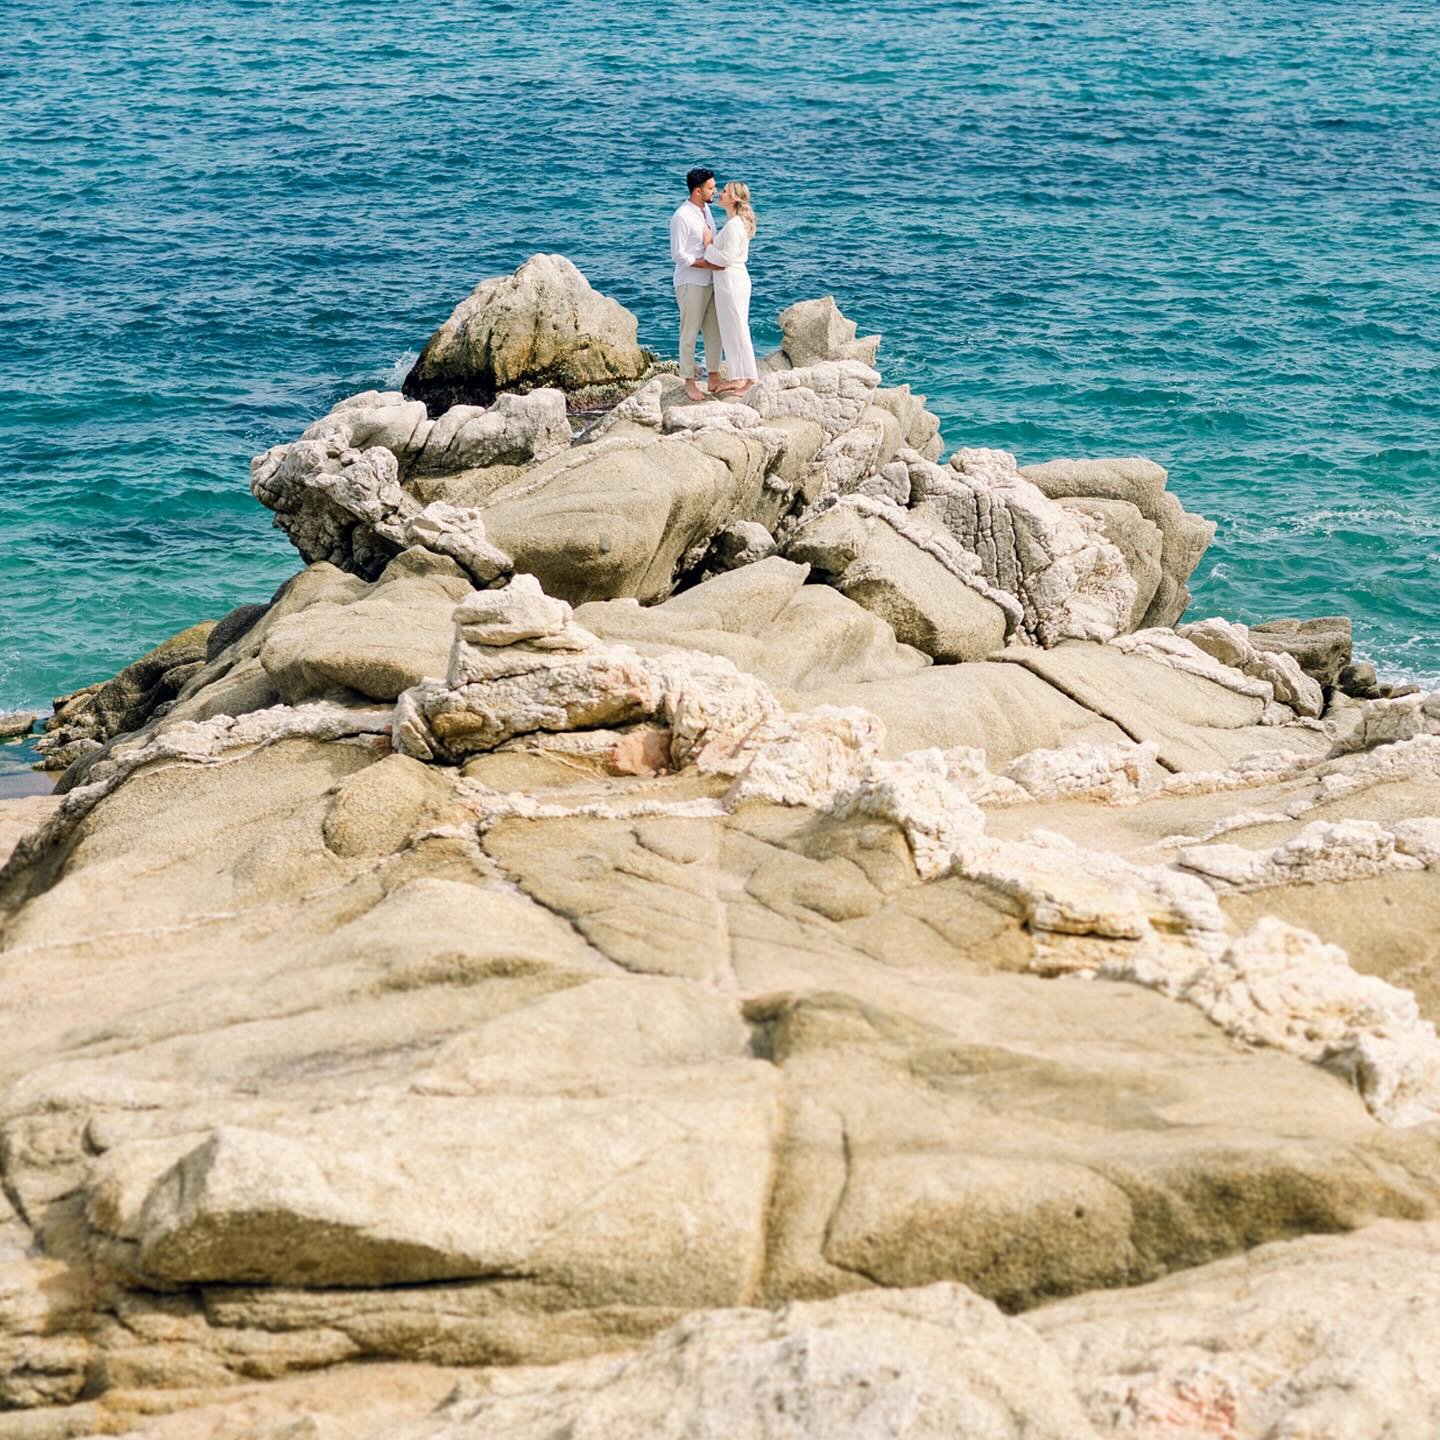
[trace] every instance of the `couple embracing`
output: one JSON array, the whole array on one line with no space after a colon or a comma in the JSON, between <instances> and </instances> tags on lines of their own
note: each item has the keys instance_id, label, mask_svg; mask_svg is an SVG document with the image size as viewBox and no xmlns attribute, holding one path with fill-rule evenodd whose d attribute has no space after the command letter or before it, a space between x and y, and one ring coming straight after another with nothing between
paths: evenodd
<instances>
[{"instance_id":1,"label":"couple embracing","mask_svg":"<svg viewBox=\"0 0 1440 1440\"><path fill-rule=\"evenodd\" d=\"M698 402L704 398L696 380L695 350L698 336L703 333L708 392L713 396L744 397L758 378L748 318L751 287L746 262L756 223L748 185L731 179L718 194L713 171L698 167L687 173L688 199L678 207L670 221L671 257L675 264L674 281L680 316L680 371L688 398ZM717 202L729 218L717 233L710 205ZM723 346L725 379L720 361Z\"/></svg>"}]
</instances>

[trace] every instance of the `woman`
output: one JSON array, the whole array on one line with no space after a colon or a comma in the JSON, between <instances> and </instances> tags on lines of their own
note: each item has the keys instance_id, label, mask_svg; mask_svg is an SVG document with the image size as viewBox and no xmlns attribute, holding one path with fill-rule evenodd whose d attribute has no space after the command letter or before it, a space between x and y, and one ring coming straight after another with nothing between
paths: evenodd
<instances>
[{"instance_id":1,"label":"woman","mask_svg":"<svg viewBox=\"0 0 1440 1440\"><path fill-rule=\"evenodd\" d=\"M730 181L718 195L717 201L729 218L711 244L706 248L704 257L714 268L715 303L729 379L716 393L737 397L744 396L759 378L748 321L751 286L746 264L750 238L755 234L756 218L750 202L750 188L742 182Z\"/></svg>"}]
</instances>

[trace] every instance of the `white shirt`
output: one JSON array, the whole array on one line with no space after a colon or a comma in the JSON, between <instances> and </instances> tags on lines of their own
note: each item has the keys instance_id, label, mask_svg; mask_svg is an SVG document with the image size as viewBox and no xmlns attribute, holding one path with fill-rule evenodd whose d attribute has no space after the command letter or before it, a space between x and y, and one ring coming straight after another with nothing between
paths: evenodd
<instances>
[{"instance_id":1,"label":"white shirt","mask_svg":"<svg viewBox=\"0 0 1440 1440\"><path fill-rule=\"evenodd\" d=\"M727 221L711 245L706 248L704 258L727 269L744 270L748 257L749 232L744 222L738 215Z\"/></svg>"},{"instance_id":2,"label":"white shirt","mask_svg":"<svg viewBox=\"0 0 1440 1440\"><path fill-rule=\"evenodd\" d=\"M677 287L684 285L712 286L713 272L695 268L694 262L704 257L705 245L704 233L707 227L714 233L715 228L708 205L699 208L687 199L675 211L670 220L670 242L671 258L675 262L674 283Z\"/></svg>"}]
</instances>

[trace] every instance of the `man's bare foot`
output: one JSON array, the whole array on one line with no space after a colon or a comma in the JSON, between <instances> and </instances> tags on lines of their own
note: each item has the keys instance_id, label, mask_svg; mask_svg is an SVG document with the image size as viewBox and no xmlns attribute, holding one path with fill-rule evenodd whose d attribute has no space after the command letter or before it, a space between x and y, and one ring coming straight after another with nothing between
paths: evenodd
<instances>
[{"instance_id":1,"label":"man's bare foot","mask_svg":"<svg viewBox=\"0 0 1440 1440\"><path fill-rule=\"evenodd\" d=\"M694 402L701 402L705 399L694 378L687 378L684 382L684 390L687 397Z\"/></svg>"},{"instance_id":2,"label":"man's bare foot","mask_svg":"<svg viewBox=\"0 0 1440 1440\"><path fill-rule=\"evenodd\" d=\"M710 380L707 386L708 392L712 395L719 395L725 393L730 388L729 383L721 379Z\"/></svg>"}]
</instances>

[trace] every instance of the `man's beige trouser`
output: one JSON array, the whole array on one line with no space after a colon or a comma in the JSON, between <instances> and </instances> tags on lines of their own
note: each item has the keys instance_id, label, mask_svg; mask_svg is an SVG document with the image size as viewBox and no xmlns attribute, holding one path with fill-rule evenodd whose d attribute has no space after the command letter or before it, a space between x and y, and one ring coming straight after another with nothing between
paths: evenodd
<instances>
[{"instance_id":1,"label":"man's beige trouser","mask_svg":"<svg viewBox=\"0 0 1440 1440\"><path fill-rule=\"evenodd\" d=\"M687 285L675 286L680 318L680 375L688 380L696 376L695 352L698 337L703 330L705 366L712 381L723 375L721 335L715 307L713 286Z\"/></svg>"}]
</instances>

